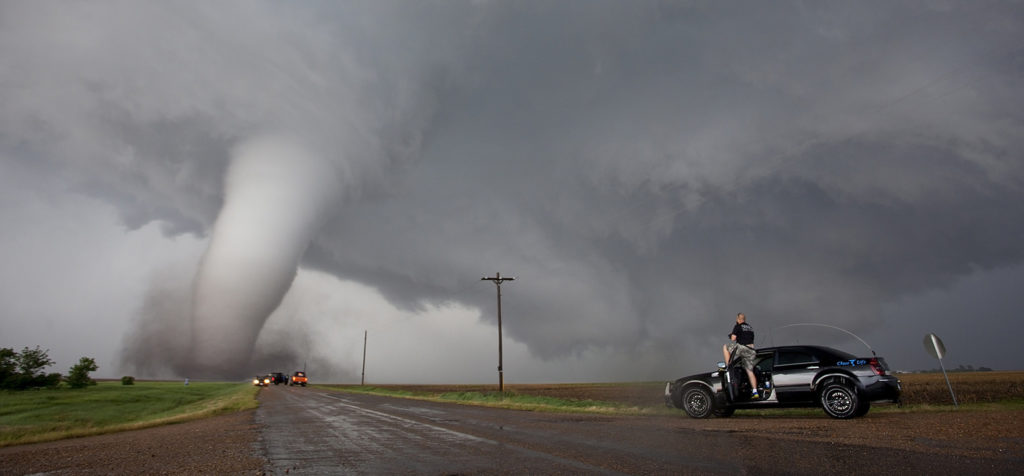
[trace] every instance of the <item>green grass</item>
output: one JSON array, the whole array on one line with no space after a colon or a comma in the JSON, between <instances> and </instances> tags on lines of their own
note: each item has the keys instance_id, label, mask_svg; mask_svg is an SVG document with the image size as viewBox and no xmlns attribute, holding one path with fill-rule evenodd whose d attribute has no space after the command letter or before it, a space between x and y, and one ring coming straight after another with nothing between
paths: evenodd
<instances>
[{"instance_id":1,"label":"green grass","mask_svg":"<svg viewBox=\"0 0 1024 476\"><path fill-rule=\"evenodd\" d=\"M584 400L564 399L552 397L509 393L502 394L498 392L448 392L439 394L436 398L440 401L462 403L485 404L492 406L511 408L541 410L557 410L561 411L572 410L597 411L625 410L624 406L617 403L592 400Z\"/></svg>"},{"instance_id":2,"label":"green grass","mask_svg":"<svg viewBox=\"0 0 1024 476\"><path fill-rule=\"evenodd\" d=\"M510 391L504 393L496 392L463 391L449 392L414 391L366 386L321 385L317 387L340 392L361 393L433 401L532 411L580 413L625 414L649 414L656 413L658 409L641 408L620 403L585 399L566 399L544 396L520 394Z\"/></svg>"},{"instance_id":3,"label":"green grass","mask_svg":"<svg viewBox=\"0 0 1024 476\"><path fill-rule=\"evenodd\" d=\"M137 382L129 387L116 382L101 382L97 385L81 389L62 388L24 391L0 391L0 447L141 428L186 421L256 407L255 395L258 388L247 384L208 382L194 382L185 387L181 382Z\"/></svg>"}]
</instances>

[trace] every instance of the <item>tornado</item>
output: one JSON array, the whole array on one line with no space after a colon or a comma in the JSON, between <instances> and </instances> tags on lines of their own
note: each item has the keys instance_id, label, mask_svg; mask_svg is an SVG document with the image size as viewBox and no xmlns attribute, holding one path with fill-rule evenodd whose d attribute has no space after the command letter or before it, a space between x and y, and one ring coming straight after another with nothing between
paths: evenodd
<instances>
[{"instance_id":1,"label":"tornado","mask_svg":"<svg viewBox=\"0 0 1024 476\"><path fill-rule=\"evenodd\" d=\"M224 202L213 229L208 247L202 258L194 280L191 331L191 367L194 375L215 378L237 378L248 374L247 368L256 340L268 317L278 306L294 280L299 261L318 228L327 207L338 195L340 184L330 163L312 153L293 137L263 136L242 142L234 148L224 184Z\"/></svg>"}]
</instances>

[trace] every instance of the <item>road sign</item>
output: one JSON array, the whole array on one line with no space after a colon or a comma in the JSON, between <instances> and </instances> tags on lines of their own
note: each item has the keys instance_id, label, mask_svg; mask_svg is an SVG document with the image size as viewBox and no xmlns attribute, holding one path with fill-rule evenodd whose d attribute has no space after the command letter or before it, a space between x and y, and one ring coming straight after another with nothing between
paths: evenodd
<instances>
[{"instance_id":1,"label":"road sign","mask_svg":"<svg viewBox=\"0 0 1024 476\"><path fill-rule=\"evenodd\" d=\"M946 351L942 341L937 335L930 333L924 337L924 347L929 354L938 359L942 359L944 356Z\"/></svg>"},{"instance_id":2,"label":"road sign","mask_svg":"<svg viewBox=\"0 0 1024 476\"><path fill-rule=\"evenodd\" d=\"M946 352L943 342L938 336L932 333L928 333L924 338L924 347L929 354L938 359L953 401L955 407L958 408L958 404L947 374L943 364L942 359Z\"/></svg>"}]
</instances>

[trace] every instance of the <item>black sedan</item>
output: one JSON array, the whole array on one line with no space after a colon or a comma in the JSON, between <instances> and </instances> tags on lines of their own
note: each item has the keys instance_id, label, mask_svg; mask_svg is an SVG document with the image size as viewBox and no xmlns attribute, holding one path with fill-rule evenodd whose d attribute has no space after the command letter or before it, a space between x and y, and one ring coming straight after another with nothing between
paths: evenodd
<instances>
[{"instance_id":1,"label":"black sedan","mask_svg":"<svg viewBox=\"0 0 1024 476\"><path fill-rule=\"evenodd\" d=\"M879 357L860 357L832 348L820 346L800 345L757 349L754 370L760 396L753 397L746 373L740 366L720 364L717 370L681 378L667 383L665 389L666 404L686 411L690 417L705 418L710 416L729 417L738 409L797 407L820 406L832 418L851 418L866 415L872 402L899 402L901 392L900 379L888 374L889 369L884 359Z\"/></svg>"}]
</instances>

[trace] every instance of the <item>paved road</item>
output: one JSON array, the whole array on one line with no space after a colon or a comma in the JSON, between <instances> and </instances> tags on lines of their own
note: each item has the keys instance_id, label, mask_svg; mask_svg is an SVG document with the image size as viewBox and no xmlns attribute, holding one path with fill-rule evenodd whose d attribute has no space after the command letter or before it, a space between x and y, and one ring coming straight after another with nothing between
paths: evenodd
<instances>
[{"instance_id":1,"label":"paved road","mask_svg":"<svg viewBox=\"0 0 1024 476\"><path fill-rule=\"evenodd\" d=\"M262 424L261 442L269 462L268 472L275 474L716 474L888 474L903 473L963 474L967 473L1016 474L1021 461L995 460L774 438L767 432L761 434L700 431L680 425L678 419L661 417L631 417L525 412L324 391L313 388L271 387L261 392L257 421Z\"/></svg>"}]
</instances>

